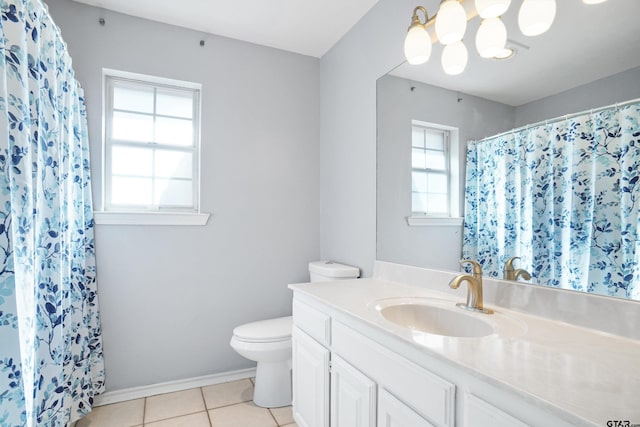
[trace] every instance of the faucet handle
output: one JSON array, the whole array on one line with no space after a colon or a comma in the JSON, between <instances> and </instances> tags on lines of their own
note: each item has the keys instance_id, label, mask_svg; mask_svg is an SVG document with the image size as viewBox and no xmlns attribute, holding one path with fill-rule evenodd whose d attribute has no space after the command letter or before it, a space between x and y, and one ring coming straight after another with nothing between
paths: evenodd
<instances>
[{"instance_id":1,"label":"faucet handle","mask_svg":"<svg viewBox=\"0 0 640 427\"><path fill-rule=\"evenodd\" d=\"M469 259L467 260L460 260L459 262L462 267L465 264L471 264L473 267L473 274L483 275L482 274L482 267L477 261Z\"/></svg>"}]
</instances>

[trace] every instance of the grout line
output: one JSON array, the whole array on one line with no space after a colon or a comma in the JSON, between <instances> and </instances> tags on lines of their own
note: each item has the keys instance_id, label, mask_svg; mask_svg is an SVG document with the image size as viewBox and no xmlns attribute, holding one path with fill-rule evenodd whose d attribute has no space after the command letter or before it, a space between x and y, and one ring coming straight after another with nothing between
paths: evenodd
<instances>
[{"instance_id":1,"label":"grout line","mask_svg":"<svg viewBox=\"0 0 640 427\"><path fill-rule=\"evenodd\" d=\"M271 408L267 408L267 409L269 413L273 419L276 425L276 426L280 426L279 422L278 421L275 417L275 416L271 410Z\"/></svg>"},{"instance_id":2,"label":"grout line","mask_svg":"<svg viewBox=\"0 0 640 427\"><path fill-rule=\"evenodd\" d=\"M210 414L205 397L204 396L203 387L200 387L200 389L202 397L204 404L205 410L210 427L211 426L213 425Z\"/></svg>"},{"instance_id":3,"label":"grout line","mask_svg":"<svg viewBox=\"0 0 640 427\"><path fill-rule=\"evenodd\" d=\"M143 403L143 416L142 425L144 426L145 423L146 413L147 398L145 396Z\"/></svg>"}]
</instances>

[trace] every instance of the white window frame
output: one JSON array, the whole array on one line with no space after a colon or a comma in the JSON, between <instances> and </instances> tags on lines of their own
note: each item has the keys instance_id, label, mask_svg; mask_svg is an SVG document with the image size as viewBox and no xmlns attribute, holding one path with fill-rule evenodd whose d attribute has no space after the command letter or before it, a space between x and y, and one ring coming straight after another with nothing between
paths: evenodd
<instances>
[{"instance_id":1,"label":"white window frame","mask_svg":"<svg viewBox=\"0 0 640 427\"><path fill-rule=\"evenodd\" d=\"M200 212L200 169L201 159L200 140L201 84L109 69L103 69L103 116L102 161L102 202L103 210L94 213L94 217L97 224L156 225L206 225L210 214ZM113 82L131 83L156 89L161 88L189 91L193 93L194 104L193 121L193 134L194 142L193 146L188 146L155 145L148 148L159 148L192 153L193 159L193 202L191 207L161 206L155 206L111 205L111 147L116 146L139 146L139 144L131 143L124 141L116 141L111 138L111 130L113 110Z\"/></svg>"},{"instance_id":2,"label":"white window frame","mask_svg":"<svg viewBox=\"0 0 640 427\"><path fill-rule=\"evenodd\" d=\"M406 217L407 222L409 226L461 226L463 219L461 216L460 197L460 166L459 129L455 127L416 120L411 120L411 136L415 127L430 129L445 133L445 145L444 149L446 158L448 190L448 215L421 214L413 211L413 202L411 197L410 216ZM409 145L410 150L413 150L413 144L412 135ZM410 171L414 171L413 164L409 163ZM413 177L409 182L413 185ZM409 191L413 192L410 186Z\"/></svg>"}]
</instances>

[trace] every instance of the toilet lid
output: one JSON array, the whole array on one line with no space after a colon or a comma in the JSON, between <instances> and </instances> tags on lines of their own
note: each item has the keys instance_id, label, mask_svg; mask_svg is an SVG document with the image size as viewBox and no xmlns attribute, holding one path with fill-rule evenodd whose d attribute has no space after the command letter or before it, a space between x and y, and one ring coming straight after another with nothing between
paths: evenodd
<instances>
[{"instance_id":1,"label":"toilet lid","mask_svg":"<svg viewBox=\"0 0 640 427\"><path fill-rule=\"evenodd\" d=\"M234 329L233 333L235 337L245 341L259 342L268 341L281 341L291 338L293 322L292 321L292 316L278 318L260 321L250 323L239 326Z\"/></svg>"}]
</instances>

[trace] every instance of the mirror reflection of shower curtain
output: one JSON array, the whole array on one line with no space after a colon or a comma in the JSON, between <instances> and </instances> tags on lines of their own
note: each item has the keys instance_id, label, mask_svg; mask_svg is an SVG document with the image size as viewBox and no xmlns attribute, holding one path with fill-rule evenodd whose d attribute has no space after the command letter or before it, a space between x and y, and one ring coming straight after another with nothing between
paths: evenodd
<instances>
[{"instance_id":1,"label":"mirror reflection of shower curtain","mask_svg":"<svg viewBox=\"0 0 640 427\"><path fill-rule=\"evenodd\" d=\"M66 47L44 4L39 0L9 1L1 3L0 39L0 426L64 426L91 410L94 395L104 389L103 359L97 296L87 123L82 91L75 79Z\"/></svg>"},{"instance_id":2,"label":"mirror reflection of shower curtain","mask_svg":"<svg viewBox=\"0 0 640 427\"><path fill-rule=\"evenodd\" d=\"M509 257L521 256L518 267L531 271L533 282L561 288L640 300L640 246L638 234L640 214L640 103L636 102L622 107L614 107L469 143L467 154L463 258L478 259L486 273L494 277L502 277L504 264Z\"/></svg>"}]
</instances>

